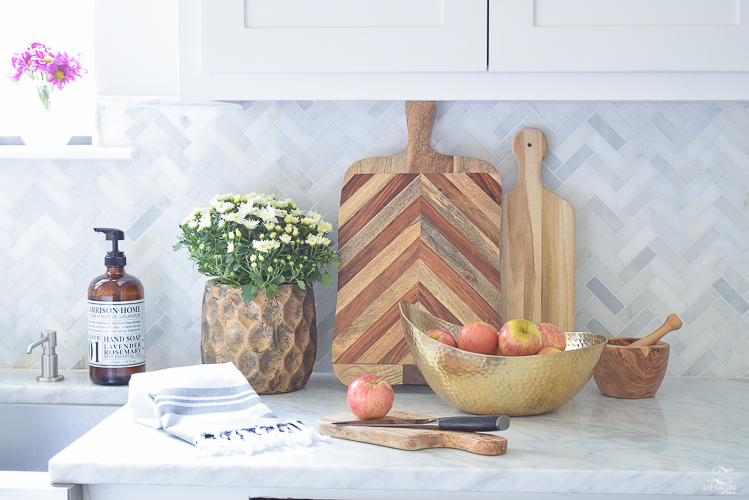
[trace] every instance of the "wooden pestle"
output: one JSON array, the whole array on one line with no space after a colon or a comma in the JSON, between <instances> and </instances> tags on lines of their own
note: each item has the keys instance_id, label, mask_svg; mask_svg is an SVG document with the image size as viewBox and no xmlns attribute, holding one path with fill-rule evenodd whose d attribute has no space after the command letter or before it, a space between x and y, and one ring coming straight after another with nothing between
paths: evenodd
<instances>
[{"instance_id":1,"label":"wooden pestle","mask_svg":"<svg viewBox=\"0 0 749 500\"><path fill-rule=\"evenodd\" d=\"M645 337L638 340L629 345L631 347L655 345L661 338L672 331L677 330L684 324L676 314L670 314L667 318L663 325L653 332Z\"/></svg>"}]
</instances>

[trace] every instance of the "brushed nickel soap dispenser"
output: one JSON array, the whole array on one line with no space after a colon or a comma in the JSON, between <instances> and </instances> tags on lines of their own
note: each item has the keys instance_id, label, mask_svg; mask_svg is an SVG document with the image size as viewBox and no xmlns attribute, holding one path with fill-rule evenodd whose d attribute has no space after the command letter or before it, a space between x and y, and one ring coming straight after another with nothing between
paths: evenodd
<instances>
[{"instance_id":1,"label":"brushed nickel soap dispenser","mask_svg":"<svg viewBox=\"0 0 749 500\"><path fill-rule=\"evenodd\" d=\"M64 376L58 374L58 362L55 350L57 343L55 330L46 330L41 332L41 338L27 347L27 354L31 354L32 350L41 344L43 349L42 358L42 375L36 377L37 382L56 382L64 380Z\"/></svg>"}]
</instances>

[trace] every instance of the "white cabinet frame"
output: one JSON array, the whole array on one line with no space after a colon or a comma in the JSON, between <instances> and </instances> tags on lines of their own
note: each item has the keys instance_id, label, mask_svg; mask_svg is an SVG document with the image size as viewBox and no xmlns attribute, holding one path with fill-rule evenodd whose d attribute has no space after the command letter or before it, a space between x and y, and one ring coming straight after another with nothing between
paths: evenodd
<instances>
[{"instance_id":1,"label":"white cabinet frame","mask_svg":"<svg viewBox=\"0 0 749 500\"><path fill-rule=\"evenodd\" d=\"M202 71L208 73L257 73L280 72L322 73L333 72L363 72L486 71L487 55L487 0L202 0Z\"/></svg>"},{"instance_id":2,"label":"white cabinet frame","mask_svg":"<svg viewBox=\"0 0 749 500\"><path fill-rule=\"evenodd\" d=\"M504 72L706 72L749 71L749 0L489 0L490 34L489 71Z\"/></svg>"}]
</instances>

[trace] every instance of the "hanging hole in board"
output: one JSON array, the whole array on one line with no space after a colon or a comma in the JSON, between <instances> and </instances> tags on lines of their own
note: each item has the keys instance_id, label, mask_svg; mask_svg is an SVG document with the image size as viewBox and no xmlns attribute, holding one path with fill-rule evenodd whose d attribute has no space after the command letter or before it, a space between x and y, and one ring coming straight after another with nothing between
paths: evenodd
<instances>
[{"instance_id":1,"label":"hanging hole in board","mask_svg":"<svg viewBox=\"0 0 749 500\"><path fill-rule=\"evenodd\" d=\"M530 143L527 144L528 147L532 147L532 144Z\"/></svg>"}]
</instances>

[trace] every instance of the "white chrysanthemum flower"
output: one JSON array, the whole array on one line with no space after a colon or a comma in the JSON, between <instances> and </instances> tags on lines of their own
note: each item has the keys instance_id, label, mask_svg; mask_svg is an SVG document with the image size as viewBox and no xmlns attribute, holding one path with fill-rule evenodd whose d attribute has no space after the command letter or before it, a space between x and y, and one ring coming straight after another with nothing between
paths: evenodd
<instances>
[{"instance_id":1,"label":"white chrysanthemum flower","mask_svg":"<svg viewBox=\"0 0 749 500\"><path fill-rule=\"evenodd\" d=\"M227 212L235 207L234 203L227 201L223 202L220 202L215 205L213 205L217 212L222 213L223 213Z\"/></svg>"},{"instance_id":2,"label":"white chrysanthemum flower","mask_svg":"<svg viewBox=\"0 0 749 500\"><path fill-rule=\"evenodd\" d=\"M219 228L223 228L225 225L226 221L225 219L221 219L218 224Z\"/></svg>"},{"instance_id":3,"label":"white chrysanthemum flower","mask_svg":"<svg viewBox=\"0 0 749 500\"><path fill-rule=\"evenodd\" d=\"M254 195L256 196L248 197L247 203L250 205L266 206L268 203L265 196L259 195Z\"/></svg>"},{"instance_id":4,"label":"white chrysanthemum flower","mask_svg":"<svg viewBox=\"0 0 749 500\"><path fill-rule=\"evenodd\" d=\"M313 246L320 245L327 246L330 244L330 240L326 237L319 235L311 234L307 236L305 241L308 245Z\"/></svg>"},{"instance_id":5,"label":"white chrysanthemum flower","mask_svg":"<svg viewBox=\"0 0 749 500\"><path fill-rule=\"evenodd\" d=\"M277 234L276 232L273 232L269 234L270 238L276 238Z\"/></svg>"},{"instance_id":6,"label":"white chrysanthemum flower","mask_svg":"<svg viewBox=\"0 0 749 500\"><path fill-rule=\"evenodd\" d=\"M233 242L229 242L227 250L227 253L230 253L234 252L235 247Z\"/></svg>"},{"instance_id":7,"label":"white chrysanthemum flower","mask_svg":"<svg viewBox=\"0 0 749 500\"><path fill-rule=\"evenodd\" d=\"M288 223L294 223L294 224L298 223L300 219L298 217L290 215L287 215L284 219L285 222Z\"/></svg>"},{"instance_id":8,"label":"white chrysanthemum flower","mask_svg":"<svg viewBox=\"0 0 749 500\"><path fill-rule=\"evenodd\" d=\"M276 249L280 247L279 241L263 240L257 240L252 243L254 248L259 251L266 253Z\"/></svg>"},{"instance_id":9,"label":"white chrysanthemum flower","mask_svg":"<svg viewBox=\"0 0 749 500\"><path fill-rule=\"evenodd\" d=\"M204 250L205 248L205 246L202 242L199 246L200 251L201 250Z\"/></svg>"},{"instance_id":10,"label":"white chrysanthemum flower","mask_svg":"<svg viewBox=\"0 0 749 500\"><path fill-rule=\"evenodd\" d=\"M231 231L228 235L229 239L233 240L234 238L235 240L235 234L232 232Z\"/></svg>"},{"instance_id":11,"label":"white chrysanthemum flower","mask_svg":"<svg viewBox=\"0 0 749 500\"><path fill-rule=\"evenodd\" d=\"M316 221L313 219L309 217L306 217L301 219L301 223L310 226L314 226L316 225Z\"/></svg>"},{"instance_id":12,"label":"white chrysanthemum flower","mask_svg":"<svg viewBox=\"0 0 749 500\"><path fill-rule=\"evenodd\" d=\"M258 209L249 202L245 202L240 204L237 209L237 214L243 218L249 215L254 215L258 213Z\"/></svg>"},{"instance_id":13,"label":"white chrysanthemum flower","mask_svg":"<svg viewBox=\"0 0 749 500\"><path fill-rule=\"evenodd\" d=\"M257 258L256 255L251 255L250 257L250 261L253 262L255 262Z\"/></svg>"},{"instance_id":14,"label":"white chrysanthemum flower","mask_svg":"<svg viewBox=\"0 0 749 500\"><path fill-rule=\"evenodd\" d=\"M231 222L239 223L241 222L243 218L238 213L234 212L232 213L223 213L221 217L225 220Z\"/></svg>"},{"instance_id":15,"label":"white chrysanthemum flower","mask_svg":"<svg viewBox=\"0 0 749 500\"><path fill-rule=\"evenodd\" d=\"M251 265L252 268L256 268L257 267L257 263L256 262L252 262Z\"/></svg>"},{"instance_id":16,"label":"white chrysanthemum flower","mask_svg":"<svg viewBox=\"0 0 749 500\"><path fill-rule=\"evenodd\" d=\"M299 231L297 227L293 228L293 233L292 231L293 236L297 236L299 235Z\"/></svg>"},{"instance_id":17,"label":"white chrysanthemum flower","mask_svg":"<svg viewBox=\"0 0 749 500\"><path fill-rule=\"evenodd\" d=\"M211 220L210 212L206 212L201 216L199 224L198 229L203 229L211 227L212 223L212 218Z\"/></svg>"},{"instance_id":18,"label":"white chrysanthemum flower","mask_svg":"<svg viewBox=\"0 0 749 500\"><path fill-rule=\"evenodd\" d=\"M319 234L325 234L331 232L333 228L332 224L321 220L318 224L317 229Z\"/></svg>"},{"instance_id":19,"label":"white chrysanthemum flower","mask_svg":"<svg viewBox=\"0 0 749 500\"><path fill-rule=\"evenodd\" d=\"M279 239L280 241L286 244L290 243L292 241L292 237L288 234L284 234L279 237Z\"/></svg>"},{"instance_id":20,"label":"white chrysanthemum flower","mask_svg":"<svg viewBox=\"0 0 749 500\"><path fill-rule=\"evenodd\" d=\"M291 211L291 214L296 217L300 217L304 214L303 210L299 209L295 209Z\"/></svg>"},{"instance_id":21,"label":"white chrysanthemum flower","mask_svg":"<svg viewBox=\"0 0 749 500\"><path fill-rule=\"evenodd\" d=\"M275 208L271 206L265 206L259 210L257 215L267 223L275 223L277 220L277 213Z\"/></svg>"},{"instance_id":22,"label":"white chrysanthemum flower","mask_svg":"<svg viewBox=\"0 0 749 500\"><path fill-rule=\"evenodd\" d=\"M285 232L289 234L291 234L294 229L294 228L291 224L287 224L284 229Z\"/></svg>"},{"instance_id":23,"label":"white chrysanthemum flower","mask_svg":"<svg viewBox=\"0 0 749 500\"><path fill-rule=\"evenodd\" d=\"M193 219L189 221L188 220L187 224L189 228L193 229L197 227L198 225L198 221L194 219Z\"/></svg>"},{"instance_id":24,"label":"white chrysanthemum flower","mask_svg":"<svg viewBox=\"0 0 749 500\"><path fill-rule=\"evenodd\" d=\"M233 200L234 195L231 193L226 193L228 194L217 195L213 198L211 199L210 204L212 207L217 208L220 204L229 200Z\"/></svg>"},{"instance_id":25,"label":"white chrysanthemum flower","mask_svg":"<svg viewBox=\"0 0 749 500\"><path fill-rule=\"evenodd\" d=\"M266 230L271 231L273 230L274 226L274 224L270 222L264 224Z\"/></svg>"},{"instance_id":26,"label":"white chrysanthemum flower","mask_svg":"<svg viewBox=\"0 0 749 500\"><path fill-rule=\"evenodd\" d=\"M261 223L257 220L253 219L245 219L241 221L241 222L244 226L251 230L258 226Z\"/></svg>"},{"instance_id":27,"label":"white chrysanthemum flower","mask_svg":"<svg viewBox=\"0 0 749 500\"><path fill-rule=\"evenodd\" d=\"M180 227L181 226L188 224L191 221L197 220L196 219L195 213L191 213L180 223Z\"/></svg>"},{"instance_id":28,"label":"white chrysanthemum flower","mask_svg":"<svg viewBox=\"0 0 749 500\"><path fill-rule=\"evenodd\" d=\"M241 238L242 234L238 228L236 231L235 229L235 234L237 238Z\"/></svg>"},{"instance_id":29,"label":"white chrysanthemum flower","mask_svg":"<svg viewBox=\"0 0 749 500\"><path fill-rule=\"evenodd\" d=\"M273 206L277 208L285 208L287 205L286 201L282 200L277 200L272 202Z\"/></svg>"},{"instance_id":30,"label":"white chrysanthemum flower","mask_svg":"<svg viewBox=\"0 0 749 500\"><path fill-rule=\"evenodd\" d=\"M309 212L308 215L308 217L314 220L316 224L321 220L321 216L319 213L315 212Z\"/></svg>"}]
</instances>

